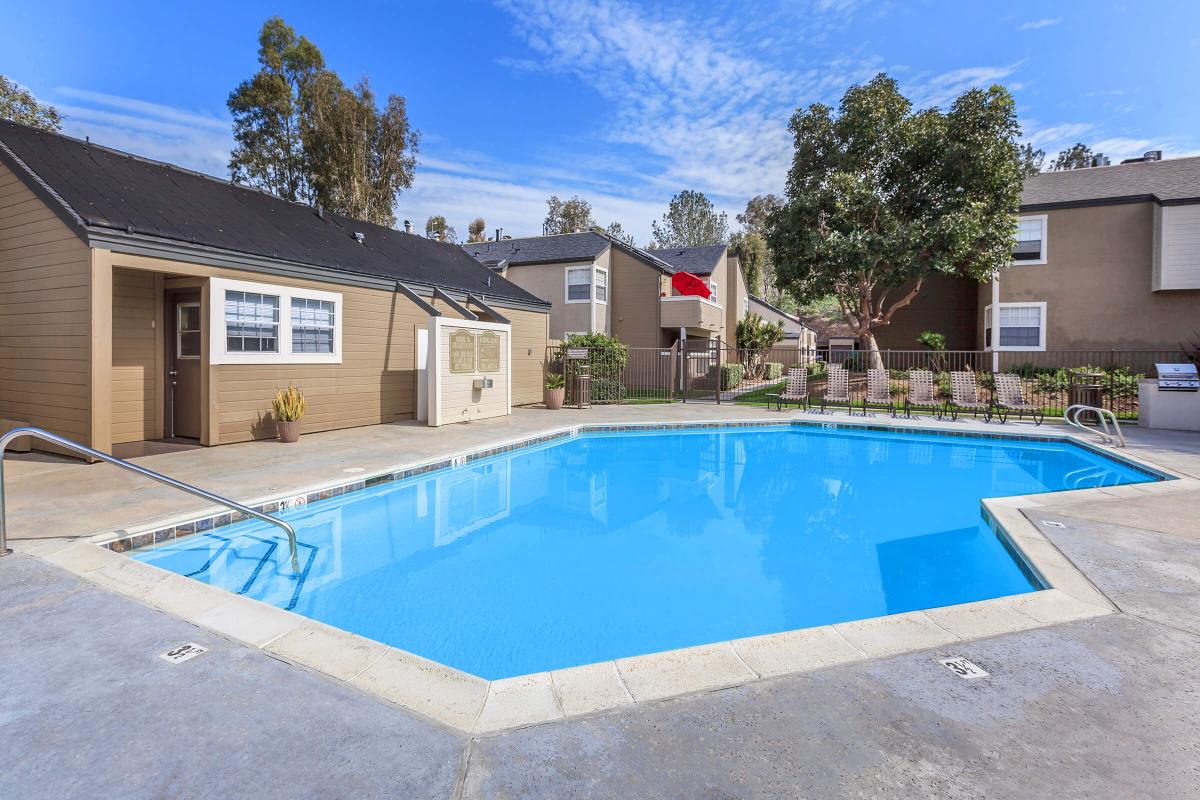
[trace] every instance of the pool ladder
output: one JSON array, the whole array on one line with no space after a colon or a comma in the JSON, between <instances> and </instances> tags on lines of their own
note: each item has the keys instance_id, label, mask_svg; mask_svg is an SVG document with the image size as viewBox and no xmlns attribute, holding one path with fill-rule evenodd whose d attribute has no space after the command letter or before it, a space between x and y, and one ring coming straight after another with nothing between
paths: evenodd
<instances>
[{"instance_id":1,"label":"pool ladder","mask_svg":"<svg viewBox=\"0 0 1200 800\"><path fill-rule=\"evenodd\" d=\"M57 445L70 451L114 465L251 517L270 523L282 529L287 535L290 550L291 566L294 572L299 572L296 534L292 526L278 518L262 513L224 497L206 491L108 454L102 452L36 427L22 427L11 430L0 436L0 557L13 552L7 546L5 519L5 499L3 483L3 455L8 445L17 438L27 436Z\"/></svg>"},{"instance_id":2,"label":"pool ladder","mask_svg":"<svg viewBox=\"0 0 1200 800\"><path fill-rule=\"evenodd\" d=\"M1071 426L1098 437L1103 444L1115 447L1126 447L1126 441L1116 415L1110 410L1082 404L1076 404L1068 407L1064 414L1064 421ZM1079 416L1085 413L1091 413L1095 414L1100 427L1096 428L1091 427L1080 421ZM1111 419L1112 427L1108 424Z\"/></svg>"}]
</instances>

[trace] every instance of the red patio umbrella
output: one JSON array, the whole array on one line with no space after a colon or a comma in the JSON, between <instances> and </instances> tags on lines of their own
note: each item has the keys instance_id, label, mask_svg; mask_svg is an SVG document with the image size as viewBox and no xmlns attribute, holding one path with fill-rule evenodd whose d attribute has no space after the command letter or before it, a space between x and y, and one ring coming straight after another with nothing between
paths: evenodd
<instances>
[{"instance_id":1,"label":"red patio umbrella","mask_svg":"<svg viewBox=\"0 0 1200 800\"><path fill-rule=\"evenodd\" d=\"M704 280L690 273L684 272L677 272L672 277L671 281L673 288L682 295L691 296L698 296L708 300L712 292Z\"/></svg>"}]
</instances>

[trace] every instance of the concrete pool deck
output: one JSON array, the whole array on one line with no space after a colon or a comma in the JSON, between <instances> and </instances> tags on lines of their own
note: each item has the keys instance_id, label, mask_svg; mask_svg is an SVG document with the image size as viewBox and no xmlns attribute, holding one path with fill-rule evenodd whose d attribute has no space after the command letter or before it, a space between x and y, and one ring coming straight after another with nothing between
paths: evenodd
<instances>
[{"instance_id":1,"label":"concrete pool deck","mask_svg":"<svg viewBox=\"0 0 1200 800\"><path fill-rule=\"evenodd\" d=\"M1155 708L1161 708L1168 722L1176 718L1182 726L1172 735L1195 741L1197 708L1195 707L1195 678L1139 672L1137 653L1124 651L1125 644L1150 653L1155 648L1178 652L1172 659L1195 657L1197 644L1194 630L1189 631L1176 617L1185 616L1174 604L1190 584L1194 603L1200 557L1194 553L1195 539L1185 535L1197 528L1196 495L1178 485L1173 492L1140 492L1123 496L1103 493L1080 498L1074 503L1034 506L1024 512L1026 522L1036 525L1107 594L1106 584L1088 571L1088 545L1095 545L1095 538L1088 535L1089 525L1111 525L1087 519L1086 516L1070 516L1072 513L1112 518L1116 510L1132 504L1138 509L1133 520L1159 528L1180 527L1183 534L1167 530L1138 531L1136 537L1110 531L1105 553L1090 552L1107 571L1106 580L1123 582L1120 593L1107 599L1136 600L1134 612L1114 613L1090 621L1020 632L980 641L961 641L956 638L929 639L924 645L935 650L887 659L867 658L888 653L887 646L866 653L862 648L846 664L831 667L832 661L823 670L784 678L764 679L748 686L695 693L681 699L654 701L654 682L647 684L647 701L592 716L549 723L507 733L464 737L380 702L376 705L407 720L410 724L421 723L425 727L406 728L425 744L426 728L438 734L429 734L429 743L449 735L457 748L458 760L452 769L459 790L468 796L676 796L702 794L720 796L776 796L784 787L795 787L791 794L822 794L821 788L835 786L827 781L833 774L859 778L825 794L870 790L896 794L906 785L919 795L934 791L937 786L950 787L941 794L953 794L969 784L956 782L966 765L958 764L952 775L941 775L933 766L928 776L949 782L913 783L922 776L905 770L905 765L894 760L903 759L906 747L915 752L928 751L932 764L953 763L953 754L978 750L979 743L973 740L959 743L959 747L946 742L937 716L914 723L917 737L929 737L915 742L888 741L874 726L894 724L897 716L911 721L911 714L904 715L901 701L906 693L920 693L931 680L933 686L943 686L952 698L963 695L966 699L980 691L963 686L1004 686L993 699L1003 707L1020 706L1030 691L1010 680L1023 674L1027 683L1031 673L1006 673L995 665L1006 663L990 654L997 646L988 643L1014 641L1020 644L1006 646L1018 654L1014 663L1032 668L1053 663L1054 674L1064 679L1052 681L1043 674L1034 683L1052 696L1061 692L1064 702L1082 703L1072 696L1087 689L1086 681L1076 686L1080 669L1090 674L1098 667L1090 662L1068 667L1061 665L1053 653L1045 650L1047 642L1070 642L1074 652L1100 653L1110 662L1121 683L1135 688L1134 694ZM8 685L20 686L10 671L18 666L9 662L10 658L55 659L56 670L62 664L62 675L76 674L72 666L92 676L90 680L68 679L68 695L84 698L94 691L95 680L129 681L121 664L126 655L138 663L137 669L160 669L143 663L158 653L187 640L206 644L214 640L221 645L194 660L175 667L162 663L166 669L185 674L190 664L224 662L231 657L242 670L247 663L256 664L264 660L306 678L304 694L315 693L314 702L342 703L341 697L354 697L346 702L347 718L328 713L326 705L320 713L322 722L337 731L353 726L355 702L377 702L356 691L355 686L332 681L301 668L283 665L266 654L230 642L137 602L113 595L52 567L23 557L0 560L0 593L11 595L14 589L11 570L27 569L34 577L24 579L35 587L43 585L74 587L38 593L35 588L19 588L23 579L17 578L15 596L7 597L6 609L17 603L21 609L6 612L0 640L6 643L0 670L10 674ZM1129 430L1131 451L1148 461L1189 476L1200 474L1200 436ZM593 409L591 412L565 412L582 417L583 422L629 422L667 418L667 412L689 419L750 419L756 411L764 419L778 420L778 415L764 413L744 407L689 406L688 407L628 407L619 409ZM319 747L319 741L304 744L306 731L289 730L286 713L282 713L274 729L267 711L264 719L254 719L255 730L247 731L235 708L227 712L204 709L206 730L212 758L226 752L225 746L213 740L222 724L237 726L252 739L273 730L277 737L293 742L301 752ZM894 680L886 689L893 692L892 704L883 702L877 710L873 701L863 707L857 705L853 693L839 694L838 685L851 685L877 670L887 674L896 664ZM388 430L360 429L371 434L367 439L382 435L383 439L375 443L387 465L400 461L393 450L400 439L410 453L425 445L427 438L412 435L418 429L408 426L384 426ZM1129 713L1128 727L1136 733L1121 740L1152 747L1152 732L1138 709L1122 709L1123 692L1116 691L1116 707L1111 696L1096 711L1109 716ZM934 655L968 656L992 673L977 683L966 683L937 664ZM528 436L548 424L537 417L555 417L553 424L575 424L558 419L558 414L525 410L507 422L520 427L515 436ZM344 776L341 792L321 783L325 791L310 787L311 797L336 795L354 786L364 786L357 796L385 796L386 792L376 792L349 776L354 769L344 770L329 762L330 774ZM134 632L126 632L116 619L146 620L138 635L162 633L163 647L151 653L144 645L126 641ZM36 724L40 713L19 714L0 713L0 727L9 728L4 735L30 735L33 731L26 726ZM89 628L102 628L105 647L116 647L117 664L92 664L86 657L97 650L92 637L100 635ZM189 758L199 758L193 745L188 751L172 751L167 759L177 774L202 772ZM841 731L843 736L816 742L811 735L799 735L803 718ZM480 432L481 439L453 442L453 449L469 449L478 443L513 437L512 428ZM788 698L820 691L821 685L835 687L826 702L827 708L805 702L790 706ZM1044 698L1022 714L1030 724L1038 725L1039 714L1049 717L1061 712ZM54 696L39 698L35 687L22 706L32 704L50 715L55 707L63 709ZM447 796L456 789L447 789L435 779L428 783L428 790L395 793L400 796ZM65 610L63 605L78 594L92 598L85 605L98 604L96 614L83 614L79 604ZM1144 564L1133 558L1127 571L1121 569L1119 553L1136 542L1135 554L1145 555ZM92 515L84 526L75 516L75 528L85 534L102 528L108 519ZM988 721L985 714L978 720L971 716L968 702L956 712L969 727L979 724L986 730ZM1163 564L1177 557L1181 562L1168 571L1177 583L1166 592L1162 588ZM137 718L146 742L158 741L166 733L157 731L145 719ZM864 755L860 746L851 746L851 738L877 743L875 759L859 757ZM246 769L256 764L269 774L277 765L239 755ZM77 491L81 478L58 478L60 492ZM17 539L17 544L35 551L52 545L34 538ZM15 469L21 462L8 462L10 497L14 492L13 482L23 480ZM108 470L105 466L63 465L61 472ZM847 761L828 761L839 746L856 757ZM779 771L763 770L759 760L765 757L780 760ZM981 430L1023 432L1017 425L980 426ZM1170 759L1160 754L1147 763L1159 763L1172 775ZM1138 625L1167 627L1176 633L1129 627L1135 619ZM296 475L294 484L281 484L285 488L304 486L310 475ZM207 466L215 480L223 466L228 469L231 461ZM224 680L242 680L231 671L222 677L213 677L214 685L220 686ZM341 465L325 446L323 457L335 459L325 463L325 470ZM157 796L138 793L133 783L147 788L152 785L133 780L128 796ZM171 456L206 456L228 448L171 455ZM321 764L337 755L312 752L312 758ZM160 699L147 700L151 707L160 707L165 715L173 713L170 705L158 706ZM149 460L169 456L155 456L138 461L174 475L167 466L153 466ZM234 447L263 449L277 448L272 442ZM39 630L55 630L54 643L36 634ZM1175 511L1174 521L1159 521L1160 511ZM26 515L21 521L32 530L43 526ZM1173 698L1174 692L1191 693L1194 705L1187 705L1187 698ZM1076 766L1059 777L1074 776L1086 782ZM102 707L119 718L127 712L119 707ZM1045 521L1062 521L1067 528L1043 527ZM120 490L101 486L100 491L110 491L114 501L120 497ZM700 758L697 748L712 754L711 764ZM533 765L526 775L518 769L522 760ZM434 443L437 452L450 448L445 441ZM915 670L911 687L901 677ZM139 684L123 684L141 697ZM889 693L877 687L863 697ZM849 717L842 721L832 711L839 708ZM1103 759L1095 759L1096 769L1108 769ZM476 431L452 431L463 436L475 437ZM1057 784L1072 790L1068 794L1080 794L1072 784ZM1181 606L1195 619L1195 606ZM770 778L771 773L785 781L778 785ZM273 467L272 481L276 482L279 468ZM51 523L62 536L61 522ZM104 509L104 503L93 503L92 509ZM81 645L77 650L67 649L71 642ZM212 796L231 796L213 789ZM1085 709L1070 708L1077 717ZM1170 744L1161 752L1174 753ZM960 422L955 429L971 429ZM854 719L864 727L855 731ZM1152 547L1143 537L1154 537ZM1188 777L1186 771L1177 773L1178 778ZM41 471L42 478L56 470ZM656 738L654 730L662 731L662 738ZM884 416L874 421L890 423ZM44 684L40 691L53 692ZM253 496L242 492L238 499ZM311 436L312 441L329 435ZM1157 705L1151 696L1159 693ZM94 734L103 739L103 729ZM803 766L809 756L815 761ZM830 414L829 421L842 418ZM458 427L474 429L478 424ZM1176 642L1172 635L1185 636ZM1016 735L1008 728L1005 736ZM1083 558L1071 548L1083 551ZM190 709L198 705L189 699ZM1002 625L991 632L1006 630ZM208 790L195 792L204 797ZM1066 546L1057 537L1068 539ZM1104 505L1114 510L1106 514ZM49 513L62 514L59 508ZM0 777L0 789L6 785ZM96 624L97 614L103 624Z\"/></svg>"}]
</instances>

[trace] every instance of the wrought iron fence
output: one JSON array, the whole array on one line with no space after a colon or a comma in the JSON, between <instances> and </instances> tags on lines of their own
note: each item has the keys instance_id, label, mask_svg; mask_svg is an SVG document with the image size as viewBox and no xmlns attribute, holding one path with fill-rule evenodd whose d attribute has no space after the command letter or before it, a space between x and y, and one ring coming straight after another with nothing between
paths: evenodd
<instances>
[{"instance_id":1,"label":"wrought iron fence","mask_svg":"<svg viewBox=\"0 0 1200 800\"><path fill-rule=\"evenodd\" d=\"M766 395L782 384L788 368L800 367L809 371L809 391L816 399L823 395L828 364L839 364L849 371L851 396L860 407L866 396L867 372L873 365L869 352L825 348L809 349L781 346L760 352L727 347L718 340L694 339L682 350L678 344L661 348L572 348L570 353L561 345L547 348L546 369L566 376L568 405L580 402L578 376L589 376L592 403L707 402L767 403ZM879 364L890 373L892 395L899 406L906 397L908 372L913 369L930 369L941 397L950 398L950 372L973 371L986 399L994 389L993 370L1019 375L1026 398L1041 407L1047 416L1060 416L1071 403L1082 402L1107 408L1123 419L1136 419L1138 412L1138 379L1155 376L1154 363L1185 360L1178 350L1114 350L1022 352L887 350L879 352Z\"/></svg>"}]
</instances>

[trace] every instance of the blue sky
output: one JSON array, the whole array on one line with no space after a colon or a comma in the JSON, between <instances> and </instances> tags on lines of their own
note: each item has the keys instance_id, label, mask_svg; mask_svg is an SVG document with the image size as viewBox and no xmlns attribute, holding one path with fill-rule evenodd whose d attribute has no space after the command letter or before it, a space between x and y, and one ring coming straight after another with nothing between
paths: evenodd
<instances>
[{"instance_id":1,"label":"blue sky","mask_svg":"<svg viewBox=\"0 0 1200 800\"><path fill-rule=\"evenodd\" d=\"M494 3L107 3L0 0L0 19L5 20L0 70L65 111L67 133L223 176L231 141L225 100L230 90L256 69L256 34L264 18L277 13L320 46L329 65L349 81L368 75L378 94L401 93L423 138L415 184L399 198L396 216L422 222L429 214L444 213L461 234L476 215L514 235L539 233L548 194L579 194L592 202L598 222L620 221L643 244L670 197L682 188L701 189L732 217L754 193L779 192L792 154L786 123L794 108L816 101L835 103L848 86L887 70L920 106L945 103L970 86L1001 82L1014 92L1026 138L1051 153L1081 139L1116 159L1159 148L1169 157L1200 152L1200 3L1010 2L867 2L824 0L748 3L642 3L625 0L504 0Z\"/></svg>"}]
</instances>

